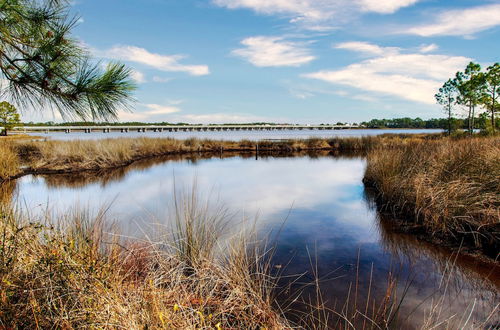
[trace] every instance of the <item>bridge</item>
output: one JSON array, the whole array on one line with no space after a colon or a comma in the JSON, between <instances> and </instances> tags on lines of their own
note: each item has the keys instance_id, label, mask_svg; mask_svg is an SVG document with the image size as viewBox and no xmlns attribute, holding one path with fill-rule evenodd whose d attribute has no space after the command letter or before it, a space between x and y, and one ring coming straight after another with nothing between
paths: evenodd
<instances>
[{"instance_id":1,"label":"bridge","mask_svg":"<svg viewBox=\"0 0 500 330\"><path fill-rule=\"evenodd\" d=\"M79 132L87 133L100 132L104 133L117 132L125 133L132 132L138 132L142 133L149 132L177 132L208 131L257 131L292 130L334 130L360 128L356 125L167 125L163 126L159 125L129 126L118 126L111 125L107 126L26 126L14 127L12 131L22 132L26 133L31 132L39 132L43 133L56 132L62 132L66 133Z\"/></svg>"}]
</instances>

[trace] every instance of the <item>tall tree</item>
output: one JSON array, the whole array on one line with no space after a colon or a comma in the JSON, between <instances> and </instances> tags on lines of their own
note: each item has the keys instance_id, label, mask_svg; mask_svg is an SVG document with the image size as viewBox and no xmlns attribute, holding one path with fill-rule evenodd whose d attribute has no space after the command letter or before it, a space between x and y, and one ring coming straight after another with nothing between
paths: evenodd
<instances>
[{"instance_id":1,"label":"tall tree","mask_svg":"<svg viewBox=\"0 0 500 330\"><path fill-rule=\"evenodd\" d=\"M452 131L453 110L453 106L456 102L457 92L456 82L450 79L439 89L439 92L434 96L438 104L442 105L444 109L448 116L448 135L451 135Z\"/></svg>"},{"instance_id":2,"label":"tall tree","mask_svg":"<svg viewBox=\"0 0 500 330\"><path fill-rule=\"evenodd\" d=\"M472 134L474 127L475 110L477 105L480 103L484 87L484 76L481 72L481 66L476 63L470 62L467 66L464 72L457 72L454 82L459 93L457 100L457 103L464 105L468 108L468 129L470 134Z\"/></svg>"},{"instance_id":3,"label":"tall tree","mask_svg":"<svg viewBox=\"0 0 500 330\"><path fill-rule=\"evenodd\" d=\"M101 63L93 63L89 55L79 42L71 37L71 31L78 19L69 15L69 0L0 0L0 74L7 82L0 86L0 93L9 96L18 106L30 106L36 109L48 106L59 111L64 119L75 118L101 120L116 117L118 110L130 104L131 94L135 87L130 78L131 70L121 64L111 63L103 70Z\"/></svg>"},{"instance_id":4,"label":"tall tree","mask_svg":"<svg viewBox=\"0 0 500 330\"><path fill-rule=\"evenodd\" d=\"M500 65L498 62L493 65L488 67L485 77L486 87L486 91L484 101L486 108L490 111L491 119L491 125L494 134L496 129L495 112L499 111L500 106L498 100L499 96L500 80Z\"/></svg>"},{"instance_id":5,"label":"tall tree","mask_svg":"<svg viewBox=\"0 0 500 330\"><path fill-rule=\"evenodd\" d=\"M0 126L4 128L0 134L5 136L7 135L7 131L9 130L15 125L20 123L20 117L18 113L16 108L11 104L5 101L1 102L0 103Z\"/></svg>"}]
</instances>

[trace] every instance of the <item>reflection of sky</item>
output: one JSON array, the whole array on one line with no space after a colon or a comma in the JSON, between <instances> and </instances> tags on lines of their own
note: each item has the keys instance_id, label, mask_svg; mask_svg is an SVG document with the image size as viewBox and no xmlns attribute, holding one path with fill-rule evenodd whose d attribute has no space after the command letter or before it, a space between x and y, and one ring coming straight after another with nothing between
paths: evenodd
<instances>
[{"instance_id":1,"label":"reflection of sky","mask_svg":"<svg viewBox=\"0 0 500 330\"><path fill-rule=\"evenodd\" d=\"M103 187L99 183L89 184L83 188L47 187L42 178L25 177L20 180L18 188L20 200L32 209L37 206L41 212L48 206L55 213L60 212L76 204L82 206L112 204L109 216L124 223L144 216L144 212L160 219L172 197L174 178L178 186L190 186L195 178L200 192L219 196L226 205L250 217L258 214L262 221L270 221L269 216L275 216L277 221L282 220L282 215L292 208L315 209L320 205L333 205L324 210L338 214L340 221L350 221L352 226L363 228L374 221L372 217L367 217L367 208L358 196L362 190L361 180L364 167L364 162L357 160L347 160L296 158L292 161L287 158L255 161L238 158L202 160L194 164L187 162L172 162L154 166L146 171L132 171L120 182L112 182Z\"/></svg>"},{"instance_id":2,"label":"reflection of sky","mask_svg":"<svg viewBox=\"0 0 500 330\"><path fill-rule=\"evenodd\" d=\"M165 131L161 133L148 132L146 133L139 133L132 131L128 133L112 132L105 134L98 130L90 134L86 134L81 132L76 132L68 134L61 132L52 132L47 134L42 132L31 134L58 140L85 139L98 139L109 138L132 137L172 137L178 139L198 138L203 139L238 140L288 139L302 139L312 137L325 138L341 136L351 137L356 136L368 136L389 133L397 134L402 133L416 134L421 133L438 133L443 131L438 129L353 129L351 130L308 130L286 131L223 131L191 132L171 132Z\"/></svg>"},{"instance_id":3,"label":"reflection of sky","mask_svg":"<svg viewBox=\"0 0 500 330\"><path fill-rule=\"evenodd\" d=\"M191 187L195 178L199 192L203 196L219 199L233 211L237 211L236 222L245 216L251 219L258 214L261 233L276 230L286 218L285 228L280 232L275 261L286 265L292 256L292 262L286 269L287 273L297 274L309 270L311 256L319 261L319 275L325 275L336 269L340 269L332 276L343 276L324 286L330 295L343 297L355 273L359 248L360 252L360 274L364 274L360 286L360 295L368 286L367 279L372 263L374 283L371 291L383 297L388 273L402 259L401 274L407 277L411 267L416 276L407 298L406 306L410 309L434 291L440 278L440 271L436 267L432 257L421 254L411 260L397 257L380 244L381 239L375 212L365 200L362 179L366 162L359 159L325 158L309 158L305 157L283 158L246 159L236 158L199 160L195 163L186 161L165 163L153 166L145 170L132 170L121 180L102 185L98 181L82 188L48 187L43 178L25 177L18 181L18 198L34 212L44 212L48 206L53 213L63 212L77 204L84 207L89 205L98 207L112 203L107 216L127 226L132 235L138 235L136 226L145 227L144 223L162 222L172 199L174 180L178 187ZM448 307L452 311L463 310L470 299L476 298L476 293L465 285L461 292L453 291L455 297ZM477 294L488 294L479 290Z\"/></svg>"}]
</instances>

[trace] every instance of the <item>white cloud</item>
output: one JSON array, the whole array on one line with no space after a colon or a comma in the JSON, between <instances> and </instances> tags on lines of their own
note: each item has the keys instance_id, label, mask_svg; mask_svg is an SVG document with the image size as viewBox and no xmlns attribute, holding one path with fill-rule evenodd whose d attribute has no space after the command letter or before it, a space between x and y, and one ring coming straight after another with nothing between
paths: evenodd
<instances>
[{"instance_id":1,"label":"white cloud","mask_svg":"<svg viewBox=\"0 0 500 330\"><path fill-rule=\"evenodd\" d=\"M318 25L318 22L328 23L344 21L349 17L355 15L365 12L373 12L383 14L388 14L393 13L401 8L416 4L419 0L212 0L216 5L232 9L250 9L260 14L273 15L281 15L290 18L290 22L302 24L309 28L320 30L326 27L322 25Z\"/></svg>"},{"instance_id":2,"label":"white cloud","mask_svg":"<svg viewBox=\"0 0 500 330\"><path fill-rule=\"evenodd\" d=\"M410 6L418 2L420 0L360 0L359 3L362 10L368 12L374 12L384 14L389 14L393 13L397 11L401 8Z\"/></svg>"},{"instance_id":3,"label":"white cloud","mask_svg":"<svg viewBox=\"0 0 500 330\"><path fill-rule=\"evenodd\" d=\"M437 15L435 22L428 24L410 28L403 32L426 37L447 35L450 36L470 36L475 33L489 29L496 26L500 25L500 4L492 4L471 8L445 11Z\"/></svg>"},{"instance_id":4,"label":"white cloud","mask_svg":"<svg viewBox=\"0 0 500 330\"><path fill-rule=\"evenodd\" d=\"M179 105L185 102L184 100L180 99L171 99L173 100L168 100L168 104L173 105Z\"/></svg>"},{"instance_id":5,"label":"white cloud","mask_svg":"<svg viewBox=\"0 0 500 330\"><path fill-rule=\"evenodd\" d=\"M356 63L339 70L327 70L306 74L304 77L325 81L330 83L350 86L367 91L390 95L417 102L431 104L435 103L433 96L443 81L454 75L456 71L463 69L471 59L459 56L433 55L424 54L382 53L380 56ZM364 51L362 48L357 51Z\"/></svg>"},{"instance_id":6,"label":"white cloud","mask_svg":"<svg viewBox=\"0 0 500 330\"><path fill-rule=\"evenodd\" d=\"M313 93L306 90L303 90L294 88L290 88L289 93L295 98L303 100L313 97L314 95Z\"/></svg>"},{"instance_id":7,"label":"white cloud","mask_svg":"<svg viewBox=\"0 0 500 330\"><path fill-rule=\"evenodd\" d=\"M419 51L422 53L429 53L434 51L438 49L439 48L438 45L434 44L430 44L426 45L425 44L420 46Z\"/></svg>"},{"instance_id":8,"label":"white cloud","mask_svg":"<svg viewBox=\"0 0 500 330\"><path fill-rule=\"evenodd\" d=\"M354 41L352 42L344 42L333 46L338 49L342 49L354 51L370 55L398 54L401 48L393 47L382 47L371 43L365 42L360 42Z\"/></svg>"},{"instance_id":9,"label":"white cloud","mask_svg":"<svg viewBox=\"0 0 500 330\"><path fill-rule=\"evenodd\" d=\"M165 117L162 115L168 115L179 112L182 110L174 106L153 104L144 104L142 105L146 110L141 111L137 110L133 112L123 110L118 112L118 117L119 121L150 121L154 119L156 121L161 120L165 120Z\"/></svg>"},{"instance_id":10,"label":"white cloud","mask_svg":"<svg viewBox=\"0 0 500 330\"><path fill-rule=\"evenodd\" d=\"M244 48L236 49L231 53L245 59L254 65L260 67L299 66L313 61L315 58L305 46L304 43L295 42L284 40L284 37L275 37L257 36L244 39L240 43L246 47Z\"/></svg>"},{"instance_id":11,"label":"white cloud","mask_svg":"<svg viewBox=\"0 0 500 330\"><path fill-rule=\"evenodd\" d=\"M172 121L181 122L186 122L195 124L198 123L202 124L215 123L244 123L259 122L280 121L274 119L246 114L213 113L211 114L187 114L175 117Z\"/></svg>"},{"instance_id":12,"label":"white cloud","mask_svg":"<svg viewBox=\"0 0 500 330\"><path fill-rule=\"evenodd\" d=\"M145 104L146 108L151 109L145 113L150 115L169 114L179 112L180 110L179 108L172 106L167 106L155 104Z\"/></svg>"},{"instance_id":13,"label":"white cloud","mask_svg":"<svg viewBox=\"0 0 500 330\"><path fill-rule=\"evenodd\" d=\"M115 46L110 49L103 52L98 52L98 55L108 58L139 63L149 66L162 71L173 72L185 72L191 75L197 76L208 75L210 72L208 66L204 65L185 65L178 62L186 57L183 55L164 55L152 53L145 49L133 46Z\"/></svg>"},{"instance_id":14,"label":"white cloud","mask_svg":"<svg viewBox=\"0 0 500 330\"><path fill-rule=\"evenodd\" d=\"M131 75L132 79L138 84L145 83L146 81L144 74L141 72L136 70L132 70Z\"/></svg>"},{"instance_id":15,"label":"white cloud","mask_svg":"<svg viewBox=\"0 0 500 330\"><path fill-rule=\"evenodd\" d=\"M153 76L152 80L153 82L162 83L166 83L171 81L172 79L173 78L168 78L157 76Z\"/></svg>"}]
</instances>

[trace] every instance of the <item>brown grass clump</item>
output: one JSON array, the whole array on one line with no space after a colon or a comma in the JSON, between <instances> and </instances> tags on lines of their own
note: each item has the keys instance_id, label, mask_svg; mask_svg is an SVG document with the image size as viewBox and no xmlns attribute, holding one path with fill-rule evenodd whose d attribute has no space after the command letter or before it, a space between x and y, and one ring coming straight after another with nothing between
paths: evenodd
<instances>
[{"instance_id":1,"label":"brown grass clump","mask_svg":"<svg viewBox=\"0 0 500 330\"><path fill-rule=\"evenodd\" d=\"M0 182L19 173L19 169L20 163L15 149L13 148L12 144L0 141Z\"/></svg>"},{"instance_id":2,"label":"brown grass clump","mask_svg":"<svg viewBox=\"0 0 500 330\"><path fill-rule=\"evenodd\" d=\"M474 247L481 247L494 258L498 256L500 236L500 137L455 140L449 139L422 142L414 141L401 148L374 150L369 153L365 179L366 183L376 188L379 198L385 208L404 216L409 216L434 236L446 237L459 243L463 238Z\"/></svg>"},{"instance_id":3,"label":"brown grass clump","mask_svg":"<svg viewBox=\"0 0 500 330\"><path fill-rule=\"evenodd\" d=\"M62 328L66 329L95 328L156 329L162 328L183 329L283 329L291 327L273 307L271 295L273 279L266 273L265 262L250 251L242 236L238 236L238 244L229 244L225 254L217 256L206 252L219 243L217 232L208 234L204 230L175 232L175 240L166 240L156 243L137 240L129 241L120 238L112 228L105 223L103 212L92 218L89 214L75 212L56 224L35 221L6 207L0 207L0 328ZM181 219L187 223L195 221L190 215L202 216L207 222L205 229L212 230L213 220L219 216L195 212L192 204L188 202ZM178 249L178 240L182 241L181 245L202 244L191 253Z\"/></svg>"}]
</instances>

